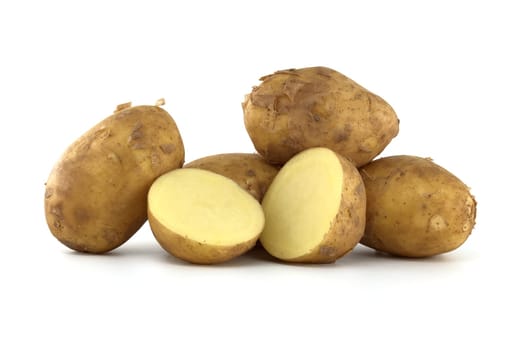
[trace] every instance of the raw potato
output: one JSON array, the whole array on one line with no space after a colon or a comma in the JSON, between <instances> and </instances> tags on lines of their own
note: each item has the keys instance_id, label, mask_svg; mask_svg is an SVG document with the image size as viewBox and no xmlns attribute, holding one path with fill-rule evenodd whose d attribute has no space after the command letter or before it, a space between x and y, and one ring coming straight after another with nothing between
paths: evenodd
<instances>
[{"instance_id":1,"label":"raw potato","mask_svg":"<svg viewBox=\"0 0 526 350\"><path fill-rule=\"evenodd\" d=\"M278 171L278 168L267 163L260 155L244 153L230 153L228 154L218 154L198 159L184 165L185 168L198 168L211 171L229 178L236 182L240 186L246 190L260 202L261 202L266 191Z\"/></svg>"},{"instance_id":2,"label":"raw potato","mask_svg":"<svg viewBox=\"0 0 526 350\"><path fill-rule=\"evenodd\" d=\"M53 169L46 184L45 199L45 211L47 223L53 235L61 242L70 248L81 252L98 253L108 252L124 243L143 225L147 218L147 195L149 187L158 176L170 170L181 167L184 161L184 146L176 124L170 115L159 106L145 106L129 107L129 103L118 107L114 114L105 119L84 134L68 148Z\"/></svg>"},{"instance_id":3,"label":"raw potato","mask_svg":"<svg viewBox=\"0 0 526 350\"><path fill-rule=\"evenodd\" d=\"M155 237L163 248L171 254L189 262L201 264L212 264L227 261L242 254L254 246L263 228L265 221L264 213L259 202L233 181L221 175L205 170L188 168L175 170L160 177L153 184L148 195L148 216L150 225Z\"/></svg>"},{"instance_id":4,"label":"raw potato","mask_svg":"<svg viewBox=\"0 0 526 350\"><path fill-rule=\"evenodd\" d=\"M312 67L308 68L283 70L261 78L262 83L246 96L243 105L245 127L257 151L269 162L275 164L283 164L300 151L313 147L327 147L348 158L358 167L368 163L381 152L398 133L399 121L394 111L386 101L365 89L339 72L325 67Z\"/></svg>"},{"instance_id":5,"label":"raw potato","mask_svg":"<svg viewBox=\"0 0 526 350\"><path fill-rule=\"evenodd\" d=\"M430 160L413 156L394 156L375 160L360 170L365 184L367 196L367 221L365 233L361 243L377 250L395 255L407 257L427 257L454 250L465 242L474 227L476 212L476 203L468 188L463 182L443 168L437 165Z\"/></svg>"},{"instance_id":6,"label":"raw potato","mask_svg":"<svg viewBox=\"0 0 526 350\"><path fill-rule=\"evenodd\" d=\"M358 171L347 159L326 148L313 148L300 153L285 164L273 181L262 201L266 219L265 227L260 239L263 246L271 255L284 261L311 263L330 263L347 253L357 244L363 235L365 224L366 197L363 183Z\"/></svg>"}]
</instances>

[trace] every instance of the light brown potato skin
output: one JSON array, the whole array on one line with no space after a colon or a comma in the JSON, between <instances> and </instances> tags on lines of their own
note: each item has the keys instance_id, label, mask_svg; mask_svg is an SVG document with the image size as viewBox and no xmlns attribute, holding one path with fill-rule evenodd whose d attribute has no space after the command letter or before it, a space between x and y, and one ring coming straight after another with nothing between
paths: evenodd
<instances>
[{"instance_id":1,"label":"light brown potato skin","mask_svg":"<svg viewBox=\"0 0 526 350\"><path fill-rule=\"evenodd\" d=\"M405 257L426 257L452 251L464 243L474 227L476 214L476 202L469 189L463 182L445 169L435 164L429 159L412 156L393 156L376 160L361 169L367 195L367 222L364 236L360 243L383 252Z\"/></svg>"},{"instance_id":2,"label":"light brown potato skin","mask_svg":"<svg viewBox=\"0 0 526 350\"><path fill-rule=\"evenodd\" d=\"M320 146L329 148L349 159L358 167L368 163L381 152L398 133L399 121L392 107L380 97L370 92L341 73L326 67L312 67L308 68L283 70L261 78L262 83L246 96L243 105L245 127L257 151L271 164L283 164L294 155L305 149Z\"/></svg>"},{"instance_id":3,"label":"light brown potato skin","mask_svg":"<svg viewBox=\"0 0 526 350\"><path fill-rule=\"evenodd\" d=\"M172 232L163 225L149 211L148 216L148 221L156 239L163 249L172 255L191 263L198 264L216 264L225 262L241 255L252 248L258 240L258 236L251 240L236 245L230 246L205 245L196 241Z\"/></svg>"},{"instance_id":4,"label":"light brown potato skin","mask_svg":"<svg viewBox=\"0 0 526 350\"><path fill-rule=\"evenodd\" d=\"M344 157L337 155L342 165L344 176L343 188L339 210L329 230L326 234L324 239L312 252L288 261L303 263L332 263L352 250L358 244L364 233L366 218L366 196L364 184L357 168Z\"/></svg>"},{"instance_id":5,"label":"light brown potato skin","mask_svg":"<svg viewBox=\"0 0 526 350\"><path fill-rule=\"evenodd\" d=\"M256 199L261 202L264 195L268 187L278 172L278 167L268 164L259 154L239 153L229 153L227 154L220 154L208 156L195 160L184 165L185 168L198 168L211 171L229 178L251 194Z\"/></svg>"},{"instance_id":6,"label":"light brown potato skin","mask_svg":"<svg viewBox=\"0 0 526 350\"><path fill-rule=\"evenodd\" d=\"M138 106L119 110L90 129L69 147L54 167L46 183L45 200L45 213L48 226L54 236L67 247L81 252L96 253L104 253L116 248L130 238L144 223L147 217L147 194L150 186L157 177L170 170L181 167L184 161L184 146L176 124L170 115L158 106Z\"/></svg>"}]
</instances>

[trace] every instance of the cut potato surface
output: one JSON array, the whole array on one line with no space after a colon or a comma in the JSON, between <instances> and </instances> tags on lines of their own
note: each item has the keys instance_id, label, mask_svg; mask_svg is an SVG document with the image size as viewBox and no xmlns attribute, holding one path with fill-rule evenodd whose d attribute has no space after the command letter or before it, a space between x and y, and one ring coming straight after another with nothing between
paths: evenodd
<instances>
[{"instance_id":1,"label":"cut potato surface","mask_svg":"<svg viewBox=\"0 0 526 350\"><path fill-rule=\"evenodd\" d=\"M264 226L264 216L260 203L233 181L225 177L206 170L188 168L170 172L158 178L151 187L148 196L148 215L152 231L162 247L174 256L195 263L217 263L231 259L245 252L255 244Z\"/></svg>"},{"instance_id":2,"label":"cut potato surface","mask_svg":"<svg viewBox=\"0 0 526 350\"><path fill-rule=\"evenodd\" d=\"M356 245L363 234L365 222L365 195L363 183L357 169L346 159L326 148L312 148L298 154L285 164L273 181L262 201L266 219L265 227L260 238L261 243L270 254L281 260L301 262L332 262L346 253Z\"/></svg>"}]
</instances>

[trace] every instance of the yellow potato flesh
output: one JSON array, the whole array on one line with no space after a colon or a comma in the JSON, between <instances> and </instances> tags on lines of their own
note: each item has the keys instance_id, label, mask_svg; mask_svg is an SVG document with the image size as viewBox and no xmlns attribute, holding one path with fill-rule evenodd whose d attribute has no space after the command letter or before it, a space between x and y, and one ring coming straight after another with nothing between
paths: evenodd
<instances>
[{"instance_id":1,"label":"yellow potato flesh","mask_svg":"<svg viewBox=\"0 0 526 350\"><path fill-rule=\"evenodd\" d=\"M149 191L149 210L156 220L169 231L199 243L217 246L230 246L254 239L262 230L264 223L264 216L260 205L251 195L229 179L208 171L197 169L180 169L166 174L157 179Z\"/></svg>"},{"instance_id":2,"label":"yellow potato flesh","mask_svg":"<svg viewBox=\"0 0 526 350\"><path fill-rule=\"evenodd\" d=\"M260 237L260 241L268 252L279 259L289 260L309 253L319 245L323 240L339 210L342 195L343 171L340 161L334 153L325 148L318 148L301 153L289 161L280 171L269 188L262 203L266 220L265 227Z\"/></svg>"}]
</instances>

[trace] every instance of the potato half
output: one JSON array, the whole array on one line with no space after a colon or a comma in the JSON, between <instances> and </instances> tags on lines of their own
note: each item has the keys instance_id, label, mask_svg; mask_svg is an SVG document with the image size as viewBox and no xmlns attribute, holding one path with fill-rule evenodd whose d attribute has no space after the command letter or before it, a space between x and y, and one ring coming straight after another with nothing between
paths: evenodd
<instances>
[{"instance_id":1,"label":"potato half","mask_svg":"<svg viewBox=\"0 0 526 350\"><path fill-rule=\"evenodd\" d=\"M265 220L262 208L258 201L242 188L229 178L206 170L189 168L171 171L158 178L153 184L148 194L148 217L150 225L155 237L159 243L166 251L175 256L189 262L201 264L212 264L227 261L242 254L254 246L263 228Z\"/></svg>"},{"instance_id":2,"label":"potato half","mask_svg":"<svg viewBox=\"0 0 526 350\"><path fill-rule=\"evenodd\" d=\"M300 151L313 147L327 147L349 159L358 167L368 163L382 151L398 133L399 121L393 109L385 100L369 91L344 75L332 69L324 67L311 67L307 68L283 70L260 78L261 84L253 89L245 98L243 105L245 127L257 151L271 164L283 164Z\"/></svg>"},{"instance_id":3,"label":"potato half","mask_svg":"<svg viewBox=\"0 0 526 350\"><path fill-rule=\"evenodd\" d=\"M235 181L240 186L246 190L258 200L261 202L266 191L278 171L278 168L268 163L258 154L240 153L229 153L213 155L197 159L184 165L185 168L197 168L211 171L227 177Z\"/></svg>"},{"instance_id":4,"label":"potato half","mask_svg":"<svg viewBox=\"0 0 526 350\"><path fill-rule=\"evenodd\" d=\"M48 226L52 234L62 243L70 248L81 252L98 253L108 252L124 243L143 225L147 218L147 195L149 187L158 176L170 170L181 167L184 161L184 146L176 123L165 110L157 106L141 106L131 107L127 104L123 104L111 115L90 129L69 147L55 165L46 183L45 196L45 213Z\"/></svg>"},{"instance_id":5,"label":"potato half","mask_svg":"<svg viewBox=\"0 0 526 350\"><path fill-rule=\"evenodd\" d=\"M313 148L300 153L287 162L279 172L267 191L262 203L266 219L265 227L260 238L263 247L273 256L284 261L312 263L330 263L347 253L358 243L364 233L366 197L363 183L357 169L345 158L326 148Z\"/></svg>"},{"instance_id":6,"label":"potato half","mask_svg":"<svg viewBox=\"0 0 526 350\"><path fill-rule=\"evenodd\" d=\"M395 255L407 257L427 257L451 251L457 248L465 242L475 225L476 211L476 202L469 189L461 180L429 159L412 156L392 156L376 160L360 169L366 189L367 199L367 220L365 232L361 243L377 250Z\"/></svg>"}]
</instances>

